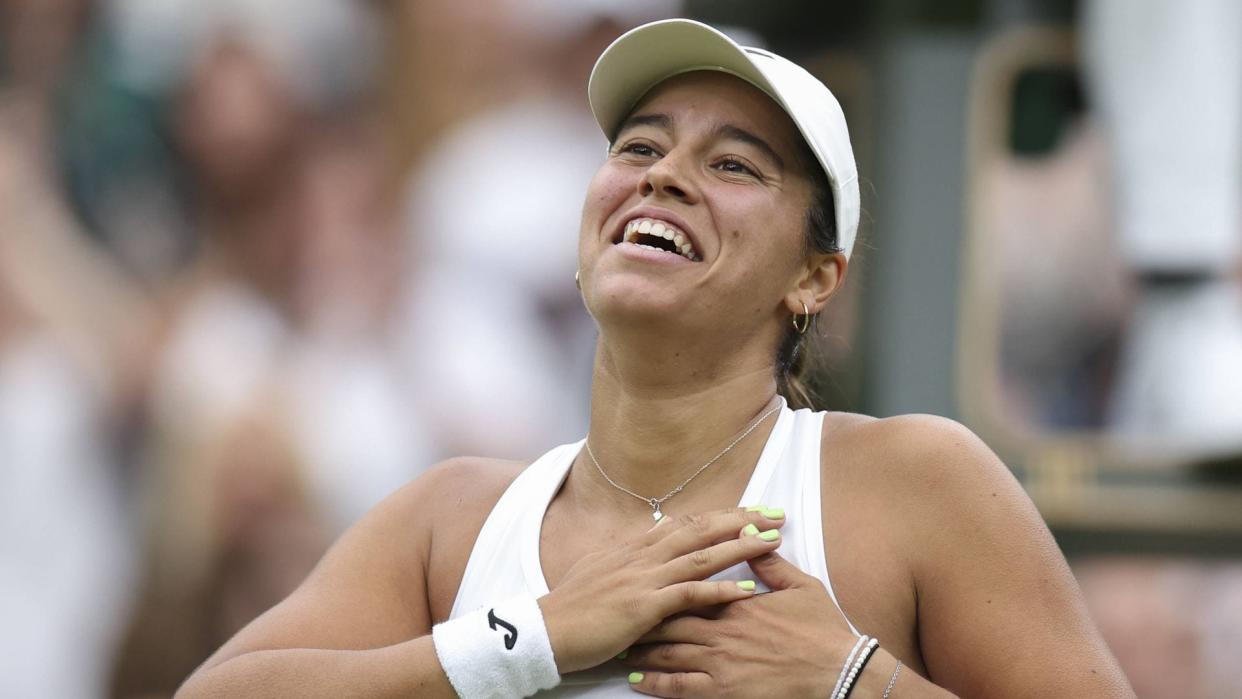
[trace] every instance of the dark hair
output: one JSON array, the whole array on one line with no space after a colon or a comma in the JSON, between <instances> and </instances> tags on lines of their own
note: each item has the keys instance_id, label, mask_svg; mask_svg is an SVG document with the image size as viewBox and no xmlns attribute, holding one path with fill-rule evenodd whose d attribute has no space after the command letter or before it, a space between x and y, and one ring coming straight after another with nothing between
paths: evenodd
<instances>
[{"instance_id":1,"label":"dark hair","mask_svg":"<svg viewBox=\"0 0 1242 699\"><path fill-rule=\"evenodd\" d=\"M827 176L808 150L806 154L812 181L812 199L805 218L804 254L842 252L838 242L834 201ZM809 348L805 347L809 335L799 332L791 323L786 326L778 351L776 365L778 392L785 397L792 408L817 408L815 393L804 380L809 368L808 360Z\"/></svg>"}]
</instances>

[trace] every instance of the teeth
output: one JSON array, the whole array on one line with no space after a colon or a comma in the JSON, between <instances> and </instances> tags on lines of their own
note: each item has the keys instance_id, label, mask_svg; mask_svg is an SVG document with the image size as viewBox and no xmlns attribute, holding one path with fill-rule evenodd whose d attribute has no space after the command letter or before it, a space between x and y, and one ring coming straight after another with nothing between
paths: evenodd
<instances>
[{"instance_id":1,"label":"teeth","mask_svg":"<svg viewBox=\"0 0 1242 699\"><path fill-rule=\"evenodd\" d=\"M625 224L622 242L632 243L644 248L675 254L679 254L689 260L694 261L701 259L694 250L693 245L685 235L672 225L653 219L636 219ZM637 242L639 235L648 235L661 238L672 242L675 252Z\"/></svg>"}]
</instances>

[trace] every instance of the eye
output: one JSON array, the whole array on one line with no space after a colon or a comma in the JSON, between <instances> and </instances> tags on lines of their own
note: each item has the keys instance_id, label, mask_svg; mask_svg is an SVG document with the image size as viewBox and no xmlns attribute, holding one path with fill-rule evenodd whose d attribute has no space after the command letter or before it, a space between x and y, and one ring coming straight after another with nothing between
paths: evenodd
<instances>
[{"instance_id":1,"label":"eye","mask_svg":"<svg viewBox=\"0 0 1242 699\"><path fill-rule=\"evenodd\" d=\"M647 143L640 141L630 141L615 148L616 153L622 155L627 154L646 158L655 157L659 157L659 153L654 147Z\"/></svg>"},{"instance_id":2,"label":"eye","mask_svg":"<svg viewBox=\"0 0 1242 699\"><path fill-rule=\"evenodd\" d=\"M754 169L744 162L738 159L730 157L727 157L720 160L716 167L722 171L726 172L746 175L752 177L759 178L759 174Z\"/></svg>"}]
</instances>

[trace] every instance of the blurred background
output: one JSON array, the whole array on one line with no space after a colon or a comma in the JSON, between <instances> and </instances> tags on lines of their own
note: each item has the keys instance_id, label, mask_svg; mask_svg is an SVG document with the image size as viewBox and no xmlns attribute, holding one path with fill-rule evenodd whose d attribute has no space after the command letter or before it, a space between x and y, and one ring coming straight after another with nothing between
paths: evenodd
<instances>
[{"instance_id":1,"label":"blurred background","mask_svg":"<svg viewBox=\"0 0 1242 699\"><path fill-rule=\"evenodd\" d=\"M459 453L528 458L584 434L594 330L573 285L580 200L605 148L587 109L584 86L595 56L623 30L656 17L693 16L795 59L824 79L844 103L865 189L863 229L847 288L817 322L817 385L826 407L884 415L924 411L958 418L980 433L1020 476L1068 555L1094 615L1141 697L1242 697L1242 166L1242 4L1229 0L882 0L866 3L615 0L0 0L0 697L163 697L239 627L289 592L348 523L433 462Z\"/></svg>"}]
</instances>

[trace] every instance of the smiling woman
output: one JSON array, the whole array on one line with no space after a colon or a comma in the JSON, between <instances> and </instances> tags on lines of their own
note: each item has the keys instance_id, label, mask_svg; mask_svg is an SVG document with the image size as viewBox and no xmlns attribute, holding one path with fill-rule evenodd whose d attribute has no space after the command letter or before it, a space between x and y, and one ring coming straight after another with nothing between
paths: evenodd
<instances>
[{"instance_id":1,"label":"smiling woman","mask_svg":"<svg viewBox=\"0 0 1242 699\"><path fill-rule=\"evenodd\" d=\"M607 158L589 185L579 236L579 287L600 331L594 371L589 435L526 464L461 457L441 465L390 497L341 538L299 590L237 634L185 683L179 696L590 696L743 697L1133 696L1089 619L1067 566L1034 508L1004 466L969 430L929 415L881 419L811 410L795 389L801 332L842 285L858 222L858 186L848 132L835 98L817 79L782 57L741 46L701 23L674 20L645 25L619 38L598 60L589 88L595 118L612 143Z\"/></svg>"}]
</instances>

